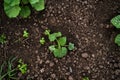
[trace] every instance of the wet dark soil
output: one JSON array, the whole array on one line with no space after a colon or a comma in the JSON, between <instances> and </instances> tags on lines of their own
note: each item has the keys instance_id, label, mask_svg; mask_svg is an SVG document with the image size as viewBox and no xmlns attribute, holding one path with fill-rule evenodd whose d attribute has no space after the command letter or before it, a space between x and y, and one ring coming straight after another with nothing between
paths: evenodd
<instances>
[{"instance_id":1,"label":"wet dark soil","mask_svg":"<svg viewBox=\"0 0 120 80\"><path fill-rule=\"evenodd\" d=\"M120 0L46 0L46 9L41 12L37 12L33 11L30 17L26 19L19 18L19 17L15 19L9 19L4 13L2 3L1 1L0 6L0 10L1 14L0 15L1 19L0 26L0 34L4 33L5 34L7 35L7 40L6 44L0 44L0 63L7 59L11 56L17 56L18 58L22 58L28 65L28 71L26 75L23 75L21 79L24 80L30 79L35 80L82 80L83 77L88 77L92 80L120 80L120 47L119 47L115 44L114 43L114 38L119 31L114 28L110 23L110 19L120 13ZM44 35L43 33L45 29L49 29L53 32L57 32L58 31L62 32L62 34L68 38L68 42L73 42L75 45L75 50L70 52L68 52L66 56L60 59L54 57L52 53L48 50L49 42L44 45L40 45L39 40ZM23 39L22 34L25 29L28 30L29 34L29 38L25 39Z\"/></svg>"}]
</instances>

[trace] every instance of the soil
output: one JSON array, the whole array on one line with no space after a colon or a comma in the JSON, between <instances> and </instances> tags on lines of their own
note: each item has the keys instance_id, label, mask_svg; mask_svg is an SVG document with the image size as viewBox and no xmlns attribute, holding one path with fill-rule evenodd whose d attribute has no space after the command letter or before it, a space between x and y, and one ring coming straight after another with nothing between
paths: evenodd
<instances>
[{"instance_id":1,"label":"soil","mask_svg":"<svg viewBox=\"0 0 120 80\"><path fill-rule=\"evenodd\" d=\"M0 6L0 15L1 19L0 24L0 34L4 33L5 34L7 35L7 40L6 44L0 44L0 64L7 59L12 56L15 56L24 60L24 62L28 64L28 69L27 74L22 76L20 80L82 80L83 77L89 77L90 80L120 80L120 47L117 46L114 42L114 37L120 32L112 26L110 22L110 19L120 13L120 0L46 0L46 9L41 12L35 12L33 9L32 13L29 18L25 19L20 18L20 17L13 19L9 19L5 14L3 10L3 6L1 1ZM60 59L54 57L52 53L48 50L48 47L50 43L46 43L45 45L40 45L39 41L42 36L44 36L43 32L44 32L45 29L49 29L53 32L58 32L58 31L62 32L63 35L67 37L68 41L68 42L72 42L76 45L74 51L72 51L68 52L66 56ZM30 34L28 39L24 39L22 36L24 29L28 30L29 34Z\"/></svg>"}]
</instances>

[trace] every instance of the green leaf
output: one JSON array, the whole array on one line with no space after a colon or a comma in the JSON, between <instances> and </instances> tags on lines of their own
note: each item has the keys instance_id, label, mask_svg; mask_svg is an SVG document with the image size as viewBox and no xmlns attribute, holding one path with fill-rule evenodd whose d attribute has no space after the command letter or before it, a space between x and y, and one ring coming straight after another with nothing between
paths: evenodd
<instances>
[{"instance_id":1,"label":"green leaf","mask_svg":"<svg viewBox=\"0 0 120 80\"><path fill-rule=\"evenodd\" d=\"M40 44L43 44L41 45L45 44L45 40L43 36L40 40Z\"/></svg>"},{"instance_id":2,"label":"green leaf","mask_svg":"<svg viewBox=\"0 0 120 80\"><path fill-rule=\"evenodd\" d=\"M10 4L12 0L4 0L4 3Z\"/></svg>"},{"instance_id":3,"label":"green leaf","mask_svg":"<svg viewBox=\"0 0 120 80\"><path fill-rule=\"evenodd\" d=\"M31 13L31 11L29 7L27 6L23 6L25 7L21 7L20 16L24 18L27 18Z\"/></svg>"},{"instance_id":4,"label":"green leaf","mask_svg":"<svg viewBox=\"0 0 120 80\"><path fill-rule=\"evenodd\" d=\"M55 47L55 45L51 45L50 47L49 45L49 49L52 53L56 48Z\"/></svg>"},{"instance_id":5,"label":"green leaf","mask_svg":"<svg viewBox=\"0 0 120 80\"><path fill-rule=\"evenodd\" d=\"M6 14L9 18L14 18L18 16L21 9L19 6L12 6L14 7L7 6L9 5L5 3L4 5L4 9Z\"/></svg>"},{"instance_id":6,"label":"green leaf","mask_svg":"<svg viewBox=\"0 0 120 80\"><path fill-rule=\"evenodd\" d=\"M27 30L24 30L23 35L24 38L28 38L29 36L29 32L28 34Z\"/></svg>"},{"instance_id":7,"label":"green leaf","mask_svg":"<svg viewBox=\"0 0 120 80\"><path fill-rule=\"evenodd\" d=\"M6 38L5 34L1 34L0 37L0 43L2 44L6 43Z\"/></svg>"},{"instance_id":8,"label":"green leaf","mask_svg":"<svg viewBox=\"0 0 120 80\"><path fill-rule=\"evenodd\" d=\"M39 2L39 0L29 0L29 1L31 5Z\"/></svg>"},{"instance_id":9,"label":"green leaf","mask_svg":"<svg viewBox=\"0 0 120 80\"><path fill-rule=\"evenodd\" d=\"M18 5L19 7L20 1L21 0L11 0L10 6L13 6Z\"/></svg>"},{"instance_id":10,"label":"green leaf","mask_svg":"<svg viewBox=\"0 0 120 80\"><path fill-rule=\"evenodd\" d=\"M20 0L4 0L4 4L5 3L9 4L9 6L13 6L18 5L20 4Z\"/></svg>"},{"instance_id":11,"label":"green leaf","mask_svg":"<svg viewBox=\"0 0 120 80\"><path fill-rule=\"evenodd\" d=\"M120 28L120 15L117 16L111 19L111 23L117 28Z\"/></svg>"},{"instance_id":12,"label":"green leaf","mask_svg":"<svg viewBox=\"0 0 120 80\"><path fill-rule=\"evenodd\" d=\"M30 2L27 0L22 0L23 5L24 4L28 4Z\"/></svg>"},{"instance_id":13,"label":"green leaf","mask_svg":"<svg viewBox=\"0 0 120 80\"><path fill-rule=\"evenodd\" d=\"M50 35L50 30L45 30L44 34L46 35Z\"/></svg>"},{"instance_id":14,"label":"green leaf","mask_svg":"<svg viewBox=\"0 0 120 80\"><path fill-rule=\"evenodd\" d=\"M58 39L58 43L62 46L64 46L66 43L66 37L61 37Z\"/></svg>"},{"instance_id":15,"label":"green leaf","mask_svg":"<svg viewBox=\"0 0 120 80\"><path fill-rule=\"evenodd\" d=\"M24 63L22 59L19 59L18 63L19 63L17 66L19 70L20 70L22 74L25 74L27 71L27 64Z\"/></svg>"},{"instance_id":16,"label":"green leaf","mask_svg":"<svg viewBox=\"0 0 120 80\"><path fill-rule=\"evenodd\" d=\"M38 11L40 11L44 9L45 7L45 5L44 0L38 0L40 1L34 4L31 4L33 8L37 10Z\"/></svg>"},{"instance_id":17,"label":"green leaf","mask_svg":"<svg viewBox=\"0 0 120 80\"><path fill-rule=\"evenodd\" d=\"M55 57L60 58L64 57L67 53L67 48L65 47L63 47L61 48L53 50L55 51L53 52Z\"/></svg>"},{"instance_id":18,"label":"green leaf","mask_svg":"<svg viewBox=\"0 0 120 80\"><path fill-rule=\"evenodd\" d=\"M115 38L115 42L119 47L120 45L120 34L118 34Z\"/></svg>"},{"instance_id":19,"label":"green leaf","mask_svg":"<svg viewBox=\"0 0 120 80\"><path fill-rule=\"evenodd\" d=\"M55 34L50 34L48 37L50 41L55 41L56 39L56 38Z\"/></svg>"},{"instance_id":20,"label":"green leaf","mask_svg":"<svg viewBox=\"0 0 120 80\"><path fill-rule=\"evenodd\" d=\"M58 33L54 33L56 37L61 37L62 36L61 32L56 32Z\"/></svg>"},{"instance_id":21,"label":"green leaf","mask_svg":"<svg viewBox=\"0 0 120 80\"><path fill-rule=\"evenodd\" d=\"M69 43L68 48L69 50L73 50L74 48L74 44L73 43Z\"/></svg>"},{"instance_id":22,"label":"green leaf","mask_svg":"<svg viewBox=\"0 0 120 80\"><path fill-rule=\"evenodd\" d=\"M50 34L48 37L50 41L55 41L57 37L60 37L62 35L61 32L57 32L57 33Z\"/></svg>"}]
</instances>

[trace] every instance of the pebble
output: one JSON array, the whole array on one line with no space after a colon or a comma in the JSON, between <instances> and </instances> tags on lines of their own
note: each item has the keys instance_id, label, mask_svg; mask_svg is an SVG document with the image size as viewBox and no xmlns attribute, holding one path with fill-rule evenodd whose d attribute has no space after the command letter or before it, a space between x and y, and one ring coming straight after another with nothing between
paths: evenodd
<instances>
[{"instance_id":1,"label":"pebble","mask_svg":"<svg viewBox=\"0 0 120 80\"><path fill-rule=\"evenodd\" d=\"M54 78L57 76L55 74L51 74L51 77Z\"/></svg>"},{"instance_id":2,"label":"pebble","mask_svg":"<svg viewBox=\"0 0 120 80\"><path fill-rule=\"evenodd\" d=\"M70 75L68 79L70 80L73 80L73 77L71 76Z\"/></svg>"},{"instance_id":3,"label":"pebble","mask_svg":"<svg viewBox=\"0 0 120 80\"><path fill-rule=\"evenodd\" d=\"M89 56L88 53L82 53L81 55L83 58L87 58Z\"/></svg>"},{"instance_id":4,"label":"pebble","mask_svg":"<svg viewBox=\"0 0 120 80\"><path fill-rule=\"evenodd\" d=\"M54 63L52 62L50 62L49 66L52 67L54 66Z\"/></svg>"}]
</instances>

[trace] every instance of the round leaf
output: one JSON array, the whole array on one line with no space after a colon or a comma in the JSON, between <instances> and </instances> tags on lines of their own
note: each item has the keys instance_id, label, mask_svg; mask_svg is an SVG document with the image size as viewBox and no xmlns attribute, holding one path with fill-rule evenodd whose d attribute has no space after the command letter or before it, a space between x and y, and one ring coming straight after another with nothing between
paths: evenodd
<instances>
[{"instance_id":1,"label":"round leaf","mask_svg":"<svg viewBox=\"0 0 120 80\"><path fill-rule=\"evenodd\" d=\"M120 45L120 34L118 34L115 38L115 42L119 47Z\"/></svg>"},{"instance_id":2,"label":"round leaf","mask_svg":"<svg viewBox=\"0 0 120 80\"><path fill-rule=\"evenodd\" d=\"M18 16L21 9L19 6L12 6L14 7L10 7L9 9L4 8L5 10L6 15L10 18L14 18Z\"/></svg>"},{"instance_id":3,"label":"round leaf","mask_svg":"<svg viewBox=\"0 0 120 80\"><path fill-rule=\"evenodd\" d=\"M53 50L55 51L53 52L55 57L60 58L64 57L67 53L67 48L65 47L63 47L61 48Z\"/></svg>"},{"instance_id":4,"label":"round leaf","mask_svg":"<svg viewBox=\"0 0 120 80\"><path fill-rule=\"evenodd\" d=\"M10 5L11 6L13 6L18 5L19 7L20 1L21 0L11 0Z\"/></svg>"},{"instance_id":5,"label":"round leaf","mask_svg":"<svg viewBox=\"0 0 120 80\"><path fill-rule=\"evenodd\" d=\"M51 45L50 47L49 45L49 49L52 53L56 48L55 47L55 45Z\"/></svg>"},{"instance_id":6,"label":"round leaf","mask_svg":"<svg viewBox=\"0 0 120 80\"><path fill-rule=\"evenodd\" d=\"M73 50L74 48L74 44L73 43L69 43L68 48L69 50Z\"/></svg>"},{"instance_id":7,"label":"round leaf","mask_svg":"<svg viewBox=\"0 0 120 80\"><path fill-rule=\"evenodd\" d=\"M40 1L38 0L29 0L30 4L34 4Z\"/></svg>"},{"instance_id":8,"label":"round leaf","mask_svg":"<svg viewBox=\"0 0 120 80\"><path fill-rule=\"evenodd\" d=\"M34 4L31 4L33 8L34 8L38 11L40 11L44 9L45 7L45 5L44 0L38 0L40 1Z\"/></svg>"},{"instance_id":9,"label":"round leaf","mask_svg":"<svg viewBox=\"0 0 120 80\"><path fill-rule=\"evenodd\" d=\"M55 41L56 37L55 34L50 34L48 37L50 41Z\"/></svg>"},{"instance_id":10,"label":"round leaf","mask_svg":"<svg viewBox=\"0 0 120 80\"><path fill-rule=\"evenodd\" d=\"M27 18L31 13L30 8L27 6L23 7L21 7L20 16L24 18Z\"/></svg>"},{"instance_id":11,"label":"round leaf","mask_svg":"<svg viewBox=\"0 0 120 80\"><path fill-rule=\"evenodd\" d=\"M117 28L120 28L120 15L117 16L111 19L111 23Z\"/></svg>"},{"instance_id":12,"label":"round leaf","mask_svg":"<svg viewBox=\"0 0 120 80\"><path fill-rule=\"evenodd\" d=\"M60 37L58 40L59 44L62 46L64 46L66 43L66 37Z\"/></svg>"}]
</instances>

